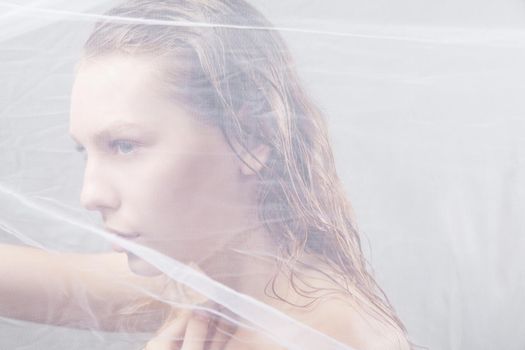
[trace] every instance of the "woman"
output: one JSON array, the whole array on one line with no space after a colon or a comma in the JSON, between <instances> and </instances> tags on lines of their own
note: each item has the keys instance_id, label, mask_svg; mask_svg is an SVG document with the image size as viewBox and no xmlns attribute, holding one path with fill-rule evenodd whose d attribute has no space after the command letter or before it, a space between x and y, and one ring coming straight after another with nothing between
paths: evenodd
<instances>
[{"instance_id":1,"label":"woman","mask_svg":"<svg viewBox=\"0 0 525 350\"><path fill-rule=\"evenodd\" d=\"M409 349L405 329L366 266L350 207L336 172L323 116L302 89L287 48L279 35L261 14L242 0L133 0L111 9L97 25L87 41L72 93L70 133L87 157L81 202L88 209L100 212L107 230L188 264L192 264L210 277L235 290L258 300L354 349ZM241 324L224 331L225 319L208 323L207 318L178 310L173 317L166 317L162 329L146 348L150 350L166 348L199 349L278 349L284 347ZM121 248L114 249L126 253L129 269L139 276L156 276L160 273L147 262Z\"/></svg>"}]
</instances>

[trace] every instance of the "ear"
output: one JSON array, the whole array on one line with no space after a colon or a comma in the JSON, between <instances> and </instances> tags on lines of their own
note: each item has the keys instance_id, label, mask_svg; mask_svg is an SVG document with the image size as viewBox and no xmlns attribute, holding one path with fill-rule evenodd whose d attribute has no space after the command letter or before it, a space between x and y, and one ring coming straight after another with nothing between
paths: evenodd
<instances>
[{"instance_id":1,"label":"ear","mask_svg":"<svg viewBox=\"0 0 525 350\"><path fill-rule=\"evenodd\" d=\"M239 153L241 160L240 170L242 175L250 176L258 174L268 162L270 155L270 146L260 143L255 146L249 149L242 149Z\"/></svg>"}]
</instances>

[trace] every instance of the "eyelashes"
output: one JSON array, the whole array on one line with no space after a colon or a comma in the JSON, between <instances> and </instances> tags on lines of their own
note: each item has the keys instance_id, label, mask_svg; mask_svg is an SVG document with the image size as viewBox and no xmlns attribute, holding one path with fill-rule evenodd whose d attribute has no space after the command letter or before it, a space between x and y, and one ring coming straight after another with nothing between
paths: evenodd
<instances>
[{"instance_id":1,"label":"eyelashes","mask_svg":"<svg viewBox=\"0 0 525 350\"><path fill-rule=\"evenodd\" d=\"M114 153L120 154L123 155L129 155L135 153L138 147L139 146L137 142L130 140L115 140L110 142L110 147Z\"/></svg>"},{"instance_id":2,"label":"eyelashes","mask_svg":"<svg viewBox=\"0 0 525 350\"><path fill-rule=\"evenodd\" d=\"M79 153L83 156L84 161L88 160L87 159L87 153L85 152L85 148L82 146L77 144L75 147L75 151Z\"/></svg>"},{"instance_id":3,"label":"eyelashes","mask_svg":"<svg viewBox=\"0 0 525 350\"><path fill-rule=\"evenodd\" d=\"M138 150L139 145L140 146L139 142L133 140L125 139L115 139L117 140L112 140L107 143L105 148L108 153L117 155L128 156L135 154ZM83 154L85 159L87 159L87 153L84 147L80 145L76 145L75 150L79 153Z\"/></svg>"}]
</instances>

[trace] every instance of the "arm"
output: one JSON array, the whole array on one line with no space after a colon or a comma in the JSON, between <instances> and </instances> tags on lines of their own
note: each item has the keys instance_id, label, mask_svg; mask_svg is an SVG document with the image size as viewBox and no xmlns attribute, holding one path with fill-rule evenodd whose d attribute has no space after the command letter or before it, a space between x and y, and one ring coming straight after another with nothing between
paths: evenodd
<instances>
[{"instance_id":1,"label":"arm","mask_svg":"<svg viewBox=\"0 0 525 350\"><path fill-rule=\"evenodd\" d=\"M50 253L38 249L4 244L0 244L0 255L2 259L0 266L0 315L12 318L42 323L81 328L91 328L107 331L140 331L147 332L156 330L161 324L169 308L165 304L148 298L139 288L144 288L158 295L162 289L162 277L145 277L134 275L128 268L125 254L112 253L92 254ZM139 311L131 312L129 305L146 304Z\"/></svg>"}]
</instances>

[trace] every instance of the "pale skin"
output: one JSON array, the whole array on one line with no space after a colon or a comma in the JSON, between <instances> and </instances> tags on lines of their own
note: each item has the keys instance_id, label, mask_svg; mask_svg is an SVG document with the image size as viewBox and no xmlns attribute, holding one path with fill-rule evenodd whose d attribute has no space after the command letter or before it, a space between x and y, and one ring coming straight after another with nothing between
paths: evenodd
<instances>
[{"instance_id":1,"label":"pale skin","mask_svg":"<svg viewBox=\"0 0 525 350\"><path fill-rule=\"evenodd\" d=\"M151 345L170 349L172 339L181 339L181 324L186 325L189 319L187 313L185 319L170 318L170 307L162 303L149 304L149 315L133 318L133 323L120 311L127 305L144 298L143 294L127 286L141 286L155 293L160 293L161 283L158 277L144 277L131 272L128 267L125 255L116 253L86 254L74 254L70 253L50 254L37 249L0 244L0 253L2 260L0 267L1 282L0 287L0 314L7 317L71 327L98 329L105 331L155 332L157 336L150 341ZM406 342L397 347L389 345L376 345L390 336L397 337L395 331L389 330L378 333L373 324L374 320L356 311L361 308L356 303L340 298L333 298L324 301L313 308L299 308L267 299L268 304L306 324L327 334L357 349L408 349ZM227 339L213 339L219 345L227 341L227 349L280 349L277 345L269 343L266 338L243 329L236 329L235 338ZM305 302L291 290L287 296L289 301L296 303ZM82 307L77 301L88 299L89 311ZM223 329L228 329L230 325L224 324ZM147 350L156 350L152 347Z\"/></svg>"},{"instance_id":2,"label":"pale skin","mask_svg":"<svg viewBox=\"0 0 525 350\"><path fill-rule=\"evenodd\" d=\"M342 295L325 298L308 308L295 306L269 297L264 293L264 286L276 272L275 263L232 253L239 245L272 255L276 254L256 215L255 191L257 164L247 153L241 154L248 166L235 155L219 130L199 122L182 107L164 97L158 90L160 75L150 58L113 55L81 63L72 94L70 133L87 156L81 202L84 207L101 213L105 227L133 237L135 241L186 263L194 263L207 275L238 291L253 297L318 330L356 349L407 349L408 345L397 334L370 317L356 301ZM122 321L119 311L127 304L144 298L144 294L126 287L130 285L144 286L155 293L161 286L159 272L141 259L127 252L90 255L65 254L54 256L24 248L8 248L0 245L5 254L14 282L0 288L0 294L12 295L0 309L0 313L13 317L66 325L79 321L77 325L117 331ZM155 336L146 346L147 350L181 349L185 350L218 349L236 350L253 349L282 349L278 345L248 329L221 322L217 331L208 326L212 317L185 311L172 313L171 307L160 302L149 305L150 316L138 321L127 331L156 330ZM81 322L83 310L63 296L65 290L74 295L77 289L70 287L75 280L79 280L90 296L90 310L97 316L97 323ZM311 301L293 291L286 276L278 276L276 288L286 296L287 301L300 305ZM39 264L41 275L54 276L45 280L46 293L37 293L36 285L41 286L28 265L31 261ZM26 300L45 299L45 310L28 310ZM263 161L268 154L267 147L257 145L250 151ZM331 287L330 282L312 274L310 283L319 287ZM53 303L63 312L49 320L48 307ZM393 339L402 343L394 346ZM233 277L228 271L237 271ZM61 319L66 313L70 319Z\"/></svg>"}]
</instances>

